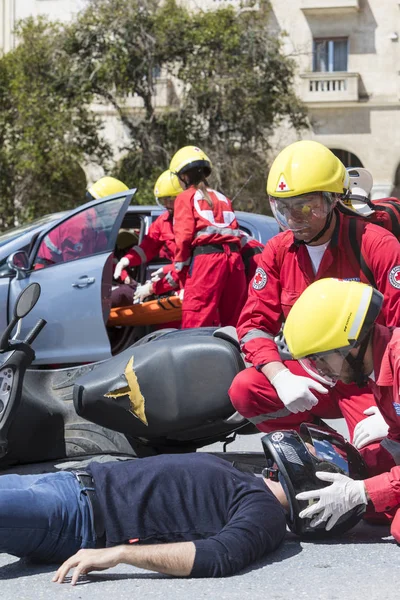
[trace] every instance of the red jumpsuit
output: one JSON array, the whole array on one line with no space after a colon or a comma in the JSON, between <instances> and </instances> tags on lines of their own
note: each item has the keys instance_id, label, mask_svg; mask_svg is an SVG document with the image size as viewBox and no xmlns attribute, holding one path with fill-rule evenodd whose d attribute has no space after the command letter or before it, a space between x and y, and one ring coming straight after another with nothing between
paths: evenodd
<instances>
[{"instance_id":1,"label":"red jumpsuit","mask_svg":"<svg viewBox=\"0 0 400 600\"><path fill-rule=\"evenodd\" d=\"M95 209L89 209L72 217L65 222L51 230L41 243L36 260L35 269L41 268L49 265L73 260L94 254L105 250L107 246L107 237L100 225L97 219L97 215Z\"/></svg>"},{"instance_id":2,"label":"red jumpsuit","mask_svg":"<svg viewBox=\"0 0 400 600\"><path fill-rule=\"evenodd\" d=\"M212 209L203 196L202 192L192 186L177 196L174 209L174 227L176 247L175 268L180 274L181 286L185 288L182 310L182 328L221 325L231 325L235 326L246 296L246 281L243 262L240 253L240 240L241 234L229 199L215 190L207 190L213 202Z\"/></svg>"},{"instance_id":3,"label":"red jumpsuit","mask_svg":"<svg viewBox=\"0 0 400 600\"><path fill-rule=\"evenodd\" d=\"M140 244L131 248L124 256L129 259L129 266L137 266L150 261L157 256L172 261L175 254L175 240L173 228L173 218L168 211L165 211L152 223L147 233ZM160 295L175 290L179 289L179 280L178 275L175 271L173 264L164 266L165 277L154 283L153 288L155 294ZM123 282L128 274L124 269L121 274L121 279Z\"/></svg>"},{"instance_id":4,"label":"red jumpsuit","mask_svg":"<svg viewBox=\"0 0 400 600\"><path fill-rule=\"evenodd\" d=\"M247 234L243 233L241 240L241 254L244 265L247 285L250 283L254 276L264 245L263 244ZM154 284L153 286L155 294L159 295L175 289L179 288L179 275L173 265L166 265L163 269L165 275L164 278Z\"/></svg>"},{"instance_id":5,"label":"red jumpsuit","mask_svg":"<svg viewBox=\"0 0 400 600\"><path fill-rule=\"evenodd\" d=\"M269 381L258 369L269 362L282 360L273 338L278 332L291 307L306 287L316 280L327 277L366 281L358 263L354 261L348 233L349 220L358 218L344 215L336 211L337 223L330 243L323 256L318 272L314 274L311 261L306 246L295 242L293 234L289 231L277 235L268 242L263 253L252 285L249 289L249 296L238 322L238 333L246 359L254 365L238 374L233 381L229 393L233 404L240 413L256 424L259 429L266 432L284 428L298 428L301 422L312 422L316 418L345 418L352 439L355 425L364 418L363 411L376 403L369 388L359 388L354 384L348 386L339 381L326 395L313 391L320 401L312 410L294 414L286 409ZM397 326L400 322L400 245L392 234L375 225L363 221L362 254L374 276L378 289L386 296L380 318L387 326ZM297 361L286 361L285 364L294 374L308 376ZM375 474L373 467L370 474Z\"/></svg>"},{"instance_id":6,"label":"red jumpsuit","mask_svg":"<svg viewBox=\"0 0 400 600\"><path fill-rule=\"evenodd\" d=\"M137 266L148 262L157 256L164 258L170 261L173 260L175 252L175 241L172 220L172 216L166 210L152 223L147 233L140 244L132 247L124 256L129 259L129 266Z\"/></svg>"},{"instance_id":7,"label":"red jumpsuit","mask_svg":"<svg viewBox=\"0 0 400 600\"><path fill-rule=\"evenodd\" d=\"M400 328L392 330L377 324L374 329L373 342L373 358L375 382L371 382L371 387L378 407L389 427L388 434L375 451L375 459L380 465L384 462L388 464L387 456L388 452L393 458L395 464L400 465L400 404L399 400L400 384ZM365 486L376 511L380 513L391 511L394 516L390 531L395 538L400 543L400 466L395 466L389 471L365 480Z\"/></svg>"}]
</instances>

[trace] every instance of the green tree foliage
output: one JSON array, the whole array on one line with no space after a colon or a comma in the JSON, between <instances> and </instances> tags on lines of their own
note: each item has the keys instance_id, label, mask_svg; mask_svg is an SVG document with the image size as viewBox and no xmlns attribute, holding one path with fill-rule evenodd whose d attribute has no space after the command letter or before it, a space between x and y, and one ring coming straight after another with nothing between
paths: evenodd
<instances>
[{"instance_id":1,"label":"green tree foliage","mask_svg":"<svg viewBox=\"0 0 400 600\"><path fill-rule=\"evenodd\" d=\"M60 25L49 23L42 19L36 21L29 19L19 25L17 32L19 43L16 49L0 58L0 228L4 229L47 213L72 207L82 203L86 185L86 178L80 166L87 160L100 161L110 156L108 147L101 138L101 125L89 108L92 97L90 89L64 48L63 30Z\"/></svg>"},{"instance_id":2,"label":"green tree foliage","mask_svg":"<svg viewBox=\"0 0 400 600\"><path fill-rule=\"evenodd\" d=\"M126 156L113 173L131 185L139 186L138 200L142 202L152 201L152 190L155 179L163 169L167 168L172 154L184 144L197 144L209 153L214 165L213 183L233 198L246 181L235 203L235 207L265 212L267 204L265 200L266 160L270 137L276 126L284 122L297 129L306 126L306 112L293 91L294 61L283 54L281 40L269 31L270 5L265 0L239 10L231 6L214 10L191 13L173 0L92 0L89 7L70 28L64 47L92 92L102 101L113 105L126 129L130 142L126 149ZM164 82L168 98L168 109L157 107L157 89Z\"/></svg>"},{"instance_id":3,"label":"green tree foliage","mask_svg":"<svg viewBox=\"0 0 400 600\"><path fill-rule=\"evenodd\" d=\"M70 24L64 25L29 19L18 25L16 49L0 58L0 228L4 229L46 213L71 207L82 202L86 181L81 166L89 161L105 165L106 171L139 188L138 202L153 202L153 184L177 149L187 144L199 145L210 155L214 167L211 183L235 199L236 208L266 212L265 187L269 141L276 126L283 123L297 129L306 126L306 112L293 91L294 62L283 54L282 43L269 29L270 7L266 0L240 8L229 6L215 10L190 12L174 0L88 0L88 7ZM128 141L123 151L124 158L113 168L109 148L103 139L100 118L91 110L92 100L113 107L124 127ZM160 89L168 100L160 105Z\"/></svg>"}]
</instances>

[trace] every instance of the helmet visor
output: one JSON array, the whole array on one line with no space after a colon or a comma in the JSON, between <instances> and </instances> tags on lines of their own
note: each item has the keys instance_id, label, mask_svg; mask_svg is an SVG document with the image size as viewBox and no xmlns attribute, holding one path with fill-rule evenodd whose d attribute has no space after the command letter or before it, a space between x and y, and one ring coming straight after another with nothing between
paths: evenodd
<instances>
[{"instance_id":1,"label":"helmet visor","mask_svg":"<svg viewBox=\"0 0 400 600\"><path fill-rule=\"evenodd\" d=\"M321 383L333 387L340 378L342 371L344 362L349 352L349 347L346 351L340 350L336 350L319 355L312 355L308 357L300 359L299 362L308 374Z\"/></svg>"},{"instance_id":2,"label":"helmet visor","mask_svg":"<svg viewBox=\"0 0 400 600\"><path fill-rule=\"evenodd\" d=\"M167 196L165 197L156 197L156 202L160 207L165 208L169 210L173 210L174 208L175 197Z\"/></svg>"},{"instance_id":3,"label":"helmet visor","mask_svg":"<svg viewBox=\"0 0 400 600\"><path fill-rule=\"evenodd\" d=\"M289 501L290 509L287 518L289 528L295 533L303 537L321 539L342 533L357 523L365 509L364 505L356 507L342 516L332 530L327 533L324 522L316 527L311 525L311 519L304 519L299 517L299 513L308 506L309 501L296 499L296 495L300 492L319 489L330 485L316 477L316 471L324 471L346 474L356 479L364 479L367 475L365 464L359 452L339 434L323 426L319 427L313 424L301 424L299 433L292 431L276 431L265 435L262 439L262 443L268 468L276 472Z\"/></svg>"},{"instance_id":4,"label":"helmet visor","mask_svg":"<svg viewBox=\"0 0 400 600\"><path fill-rule=\"evenodd\" d=\"M325 219L334 207L328 195L321 192L317 192L308 194L286 198L280 198L269 196L271 209L278 223L283 230L301 231L307 228L312 218Z\"/></svg>"}]
</instances>

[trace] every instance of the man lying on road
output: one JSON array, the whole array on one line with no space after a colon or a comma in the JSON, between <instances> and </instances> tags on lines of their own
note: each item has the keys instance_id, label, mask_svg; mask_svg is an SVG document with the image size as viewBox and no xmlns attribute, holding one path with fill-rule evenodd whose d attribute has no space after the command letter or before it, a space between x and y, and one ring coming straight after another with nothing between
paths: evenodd
<instances>
[{"instance_id":1,"label":"man lying on road","mask_svg":"<svg viewBox=\"0 0 400 600\"><path fill-rule=\"evenodd\" d=\"M225 460L204 453L168 455L110 463L91 462L85 474L63 472L40 475L0 475L0 552L43 562L64 562L52 581L61 583L71 568L75 568L72 579L74 585L79 576L93 570L102 570L123 563L175 576L212 577L232 575L277 548L285 536L286 525L283 507L263 481L250 473L242 473Z\"/></svg>"}]
</instances>

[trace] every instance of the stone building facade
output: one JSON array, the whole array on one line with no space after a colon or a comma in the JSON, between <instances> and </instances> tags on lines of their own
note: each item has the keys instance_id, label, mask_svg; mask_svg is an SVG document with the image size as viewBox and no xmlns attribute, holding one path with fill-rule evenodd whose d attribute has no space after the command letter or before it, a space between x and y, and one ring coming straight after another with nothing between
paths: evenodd
<instances>
[{"instance_id":1,"label":"stone building facade","mask_svg":"<svg viewBox=\"0 0 400 600\"><path fill-rule=\"evenodd\" d=\"M397 130L400 124L400 2L396 0L272 0L271 28L277 33L287 32L284 50L296 60L298 67L296 85L297 93L308 106L310 118L310 129L300 135L305 139L314 139L328 146L349 166L364 166L370 170L374 178L373 198L400 193L400 137ZM7 51L16 43L12 33L14 21L29 15L48 14L50 18L69 19L85 5L85 0L0 0L0 50ZM104 115L107 134L113 142L118 156L118 142L123 134L109 110L97 107ZM273 144L275 152L298 137L293 130L282 128L274 136ZM180 0L194 10L223 5L226 0ZM160 82L160 106L167 101L168 96L165 92L167 82ZM240 4L239 0L231 0L230 4Z\"/></svg>"}]
</instances>

